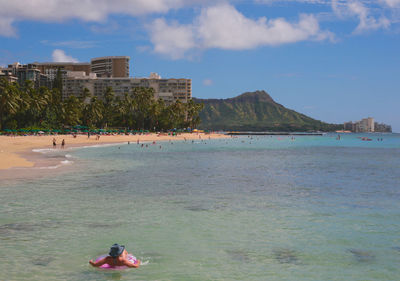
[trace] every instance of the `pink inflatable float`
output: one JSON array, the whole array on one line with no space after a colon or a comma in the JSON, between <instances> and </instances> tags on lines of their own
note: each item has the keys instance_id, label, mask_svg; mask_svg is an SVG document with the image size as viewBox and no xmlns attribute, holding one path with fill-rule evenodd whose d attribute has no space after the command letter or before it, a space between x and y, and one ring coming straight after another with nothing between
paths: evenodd
<instances>
[{"instance_id":1,"label":"pink inflatable float","mask_svg":"<svg viewBox=\"0 0 400 281\"><path fill-rule=\"evenodd\" d=\"M129 268L126 266L115 266L107 264L104 264L99 267L99 268L111 270L119 270ZM134 264L138 264L139 262L133 255L129 254L128 255L128 260L134 263ZM96 260L96 262L108 256L109 255L101 255L103 256L99 256Z\"/></svg>"}]
</instances>

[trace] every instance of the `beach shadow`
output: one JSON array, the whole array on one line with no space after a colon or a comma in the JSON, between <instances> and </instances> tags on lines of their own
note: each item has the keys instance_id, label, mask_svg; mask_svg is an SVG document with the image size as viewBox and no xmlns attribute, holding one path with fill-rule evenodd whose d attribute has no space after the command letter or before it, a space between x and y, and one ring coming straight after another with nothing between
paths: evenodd
<instances>
[{"instance_id":1,"label":"beach shadow","mask_svg":"<svg viewBox=\"0 0 400 281\"><path fill-rule=\"evenodd\" d=\"M375 255L372 253L364 250L356 249L347 249L348 252L352 254L353 254L354 259L358 262L361 263L371 262L375 260Z\"/></svg>"}]
</instances>

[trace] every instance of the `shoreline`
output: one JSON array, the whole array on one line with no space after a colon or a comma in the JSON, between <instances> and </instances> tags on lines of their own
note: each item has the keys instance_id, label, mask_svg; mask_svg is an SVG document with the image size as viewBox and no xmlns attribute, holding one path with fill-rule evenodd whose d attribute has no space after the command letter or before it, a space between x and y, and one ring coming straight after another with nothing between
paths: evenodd
<instances>
[{"instance_id":1,"label":"shoreline","mask_svg":"<svg viewBox=\"0 0 400 281\"><path fill-rule=\"evenodd\" d=\"M178 141L183 140L213 139L228 138L229 136L222 134L213 133L209 134L199 133L182 133L175 136L151 133L140 135L101 135L98 141L94 135L89 138L85 135L79 135L75 138L71 135L28 136L0 136L0 178L5 178L10 179L18 176L17 174L24 174L27 172L33 174L42 174L38 171L45 171L40 167L46 167L60 163L55 160L52 161L44 157L40 150L53 149L61 151L71 148L78 148L89 147L99 145L115 145L129 142L133 143L154 142L162 142L172 140ZM52 141L55 137L57 144L56 148L53 148ZM65 142L65 149L61 148L60 144L64 138Z\"/></svg>"}]
</instances>

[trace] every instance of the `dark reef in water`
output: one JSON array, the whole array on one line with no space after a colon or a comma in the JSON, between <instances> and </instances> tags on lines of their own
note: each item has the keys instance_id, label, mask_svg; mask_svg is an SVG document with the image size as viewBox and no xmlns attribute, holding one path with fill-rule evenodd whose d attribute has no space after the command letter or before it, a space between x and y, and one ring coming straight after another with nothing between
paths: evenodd
<instances>
[{"instance_id":1,"label":"dark reef in water","mask_svg":"<svg viewBox=\"0 0 400 281\"><path fill-rule=\"evenodd\" d=\"M370 262L374 260L375 260L375 255L372 253L364 250L356 249L348 249L347 251L353 254L353 255L357 262Z\"/></svg>"},{"instance_id":2,"label":"dark reef in water","mask_svg":"<svg viewBox=\"0 0 400 281\"><path fill-rule=\"evenodd\" d=\"M295 251L291 249L277 249L273 251L275 259L279 261L280 263L285 264L294 264L298 263L298 257L296 251Z\"/></svg>"},{"instance_id":3,"label":"dark reef in water","mask_svg":"<svg viewBox=\"0 0 400 281\"><path fill-rule=\"evenodd\" d=\"M195 212L198 212L209 211L209 210L201 206L190 206L186 207L183 209Z\"/></svg>"},{"instance_id":4,"label":"dark reef in water","mask_svg":"<svg viewBox=\"0 0 400 281\"><path fill-rule=\"evenodd\" d=\"M53 258L51 257L36 257L32 260L32 264L39 266L47 266L52 260L53 262Z\"/></svg>"},{"instance_id":5,"label":"dark reef in water","mask_svg":"<svg viewBox=\"0 0 400 281\"><path fill-rule=\"evenodd\" d=\"M400 246L395 246L393 247L392 248L392 249L400 252Z\"/></svg>"},{"instance_id":6,"label":"dark reef in water","mask_svg":"<svg viewBox=\"0 0 400 281\"><path fill-rule=\"evenodd\" d=\"M226 250L226 252L233 260L241 262L249 263L250 261L249 253L243 250L235 250L229 249L231 250Z\"/></svg>"}]
</instances>

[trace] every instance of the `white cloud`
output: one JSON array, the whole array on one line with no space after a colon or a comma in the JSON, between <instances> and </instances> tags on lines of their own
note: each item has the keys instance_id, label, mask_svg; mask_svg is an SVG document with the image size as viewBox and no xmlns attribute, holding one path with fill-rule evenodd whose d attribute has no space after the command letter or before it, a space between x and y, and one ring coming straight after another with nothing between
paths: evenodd
<instances>
[{"instance_id":1,"label":"white cloud","mask_svg":"<svg viewBox=\"0 0 400 281\"><path fill-rule=\"evenodd\" d=\"M220 5L212 7L203 10L198 20L198 31L200 36L203 40L205 46L209 48L215 47L216 48L237 50L250 49L265 45L277 45L307 40L322 40L328 38L329 34L321 31L317 20L311 15L301 15L298 23L291 23L282 18L272 19L268 20L264 17L254 20L246 17L230 5Z\"/></svg>"},{"instance_id":2,"label":"white cloud","mask_svg":"<svg viewBox=\"0 0 400 281\"><path fill-rule=\"evenodd\" d=\"M0 0L0 35L5 36L14 36L16 31L11 28L11 24L16 21L27 20L32 20L50 22L58 22L73 19L77 19L85 21L100 22L105 20L111 14L123 14L133 16L138 16L156 13L165 13L172 9L179 9L185 5L189 5L202 2L199 0L104 0L85 0L83 1L69 0Z\"/></svg>"},{"instance_id":3,"label":"white cloud","mask_svg":"<svg viewBox=\"0 0 400 281\"><path fill-rule=\"evenodd\" d=\"M70 56L66 55L64 51L60 49L55 49L52 54L53 63L54 62L80 62L77 59Z\"/></svg>"},{"instance_id":4,"label":"white cloud","mask_svg":"<svg viewBox=\"0 0 400 281\"><path fill-rule=\"evenodd\" d=\"M367 30L374 30L382 28L386 28L390 26L390 22L387 18L383 16L377 20L372 16L369 14L369 10L362 3L357 1L353 1L348 4L349 11L355 15L359 17L359 24L355 30L356 33L360 33Z\"/></svg>"},{"instance_id":5,"label":"white cloud","mask_svg":"<svg viewBox=\"0 0 400 281\"><path fill-rule=\"evenodd\" d=\"M374 17L371 13L370 9L361 1L357 0L349 1L345 3L341 1L337 0L332 0L332 7L334 11L339 17L343 18L356 16L359 20L359 24L354 31L354 33L362 33L366 31L379 29L384 28L388 28L391 23L389 19L384 16L382 16L378 19Z\"/></svg>"},{"instance_id":6,"label":"white cloud","mask_svg":"<svg viewBox=\"0 0 400 281\"><path fill-rule=\"evenodd\" d=\"M392 8L399 7L400 7L400 0L380 0L380 2L382 2L388 6Z\"/></svg>"},{"instance_id":7,"label":"white cloud","mask_svg":"<svg viewBox=\"0 0 400 281\"><path fill-rule=\"evenodd\" d=\"M221 4L219 5L203 8L199 16L190 24L180 24L176 22L169 24L163 19L157 19L149 27L151 41L154 45L154 52L169 56L175 59L180 58L186 55L189 50L198 49L216 48L228 50L241 50L252 49L263 46L272 46L308 40L316 40L318 41L328 39L333 40L333 34L327 31L320 30L319 24L316 18L311 15L300 15L299 21L295 23L291 23L282 18L268 20L267 18L263 17L256 20L246 17L232 6L228 4Z\"/></svg>"},{"instance_id":8,"label":"white cloud","mask_svg":"<svg viewBox=\"0 0 400 281\"><path fill-rule=\"evenodd\" d=\"M13 19L4 16L0 16L0 36L13 37L17 36L16 35L16 31L13 27L12 25Z\"/></svg>"},{"instance_id":9,"label":"white cloud","mask_svg":"<svg viewBox=\"0 0 400 281\"><path fill-rule=\"evenodd\" d=\"M186 51L195 47L194 32L191 26L187 25L180 25L176 22L172 22L169 26L164 19L156 19L149 28L150 32L150 37L151 41L154 45L154 52L162 54L167 55L174 59L181 58Z\"/></svg>"}]
</instances>

